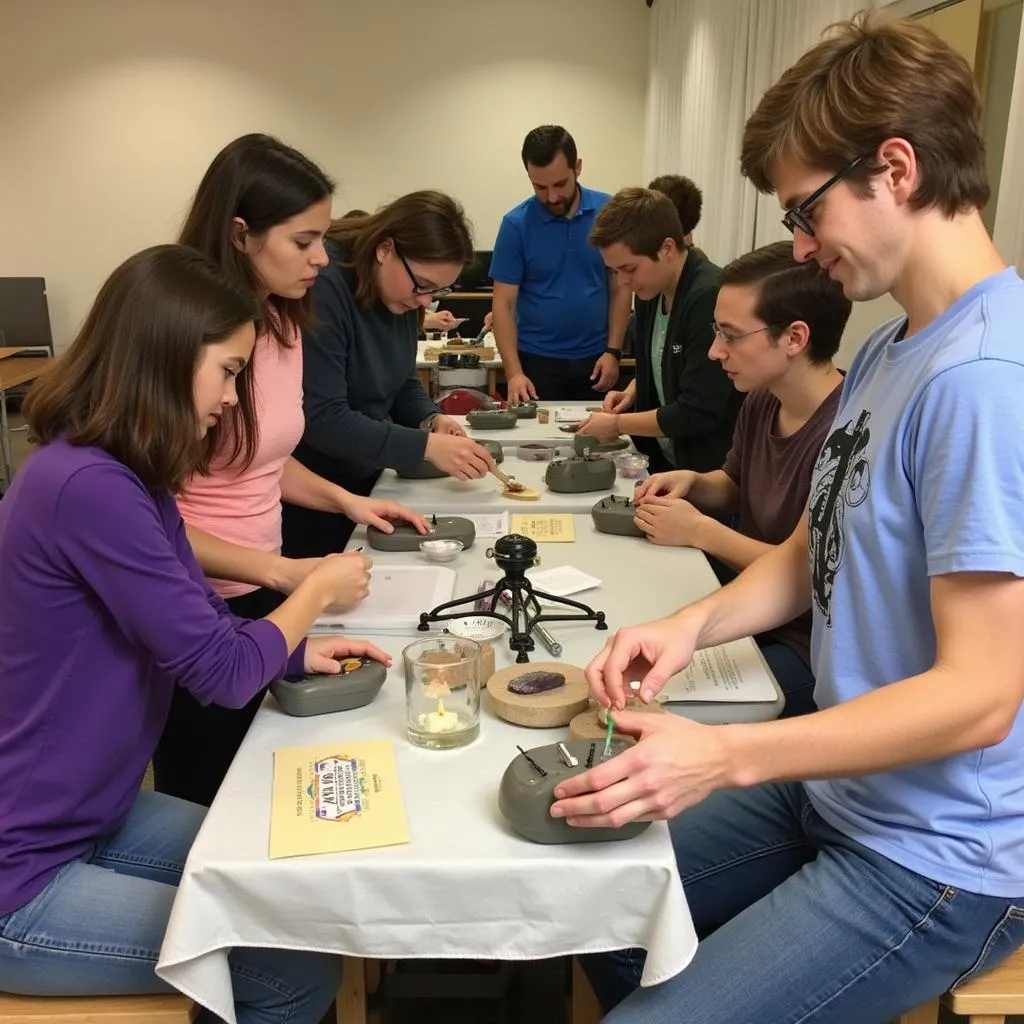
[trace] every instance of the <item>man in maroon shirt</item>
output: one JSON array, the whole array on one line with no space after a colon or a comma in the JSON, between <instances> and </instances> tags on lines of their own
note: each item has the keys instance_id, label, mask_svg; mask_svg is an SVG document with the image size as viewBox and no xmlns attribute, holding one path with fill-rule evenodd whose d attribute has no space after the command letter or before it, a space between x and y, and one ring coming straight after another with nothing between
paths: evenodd
<instances>
[{"instance_id":1,"label":"man in maroon shirt","mask_svg":"<svg viewBox=\"0 0 1024 1024\"><path fill-rule=\"evenodd\" d=\"M683 470L653 475L638 488L636 524L657 544L697 547L705 552L723 583L792 533L806 507L812 469L836 410L843 378L832 362L852 307L841 287L814 262L796 263L791 243L778 242L742 256L724 269L715 309L714 340L708 355L719 363L738 391L750 392L739 413L731 446L722 469L701 473ZM786 698L784 716L814 711L814 678L809 667L810 612L756 639ZM738 513L738 528L732 529L721 520Z\"/></svg>"}]
</instances>

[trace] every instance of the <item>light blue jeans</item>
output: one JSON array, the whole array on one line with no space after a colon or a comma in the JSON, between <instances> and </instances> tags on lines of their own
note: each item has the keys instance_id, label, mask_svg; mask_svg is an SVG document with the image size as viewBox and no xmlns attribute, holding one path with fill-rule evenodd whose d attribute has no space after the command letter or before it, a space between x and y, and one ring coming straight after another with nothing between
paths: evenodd
<instances>
[{"instance_id":1,"label":"light blue jeans","mask_svg":"<svg viewBox=\"0 0 1024 1024\"><path fill-rule=\"evenodd\" d=\"M920 876L873 852L827 825L811 806L802 784L776 784L745 790L722 790L670 822L680 874L701 943L692 962L677 976L652 988L638 988L644 953L640 949L580 958L611 1024L882 1024L1000 962L1024 942L1024 900L981 896Z\"/></svg>"},{"instance_id":2,"label":"light blue jeans","mask_svg":"<svg viewBox=\"0 0 1024 1024\"><path fill-rule=\"evenodd\" d=\"M174 991L155 975L154 969L185 860L205 814L205 808L165 795L144 791L140 793L123 827L82 858L67 863L39 895L10 914L0 916L0 992L40 996L142 994ZM238 948L229 955L238 1024L317 1024L332 1002L338 985L339 959L322 954L263 949ZM197 1021L208 1024L220 1018L204 1010Z\"/></svg>"}]
</instances>

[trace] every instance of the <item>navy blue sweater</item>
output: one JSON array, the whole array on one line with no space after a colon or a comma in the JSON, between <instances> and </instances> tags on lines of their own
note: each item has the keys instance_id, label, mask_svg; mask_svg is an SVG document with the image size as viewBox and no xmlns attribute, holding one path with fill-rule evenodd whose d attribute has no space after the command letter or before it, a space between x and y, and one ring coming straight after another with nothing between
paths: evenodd
<instances>
[{"instance_id":1,"label":"navy blue sweater","mask_svg":"<svg viewBox=\"0 0 1024 1024\"><path fill-rule=\"evenodd\" d=\"M329 265L322 270L312 291L317 327L303 334L303 384L305 431L295 455L302 463L315 472L345 486L353 486L384 468L411 468L423 461L428 433L418 425L438 410L425 392L416 374L417 313L393 314L379 301L366 310L355 302L356 279L353 270L342 265L343 254L337 246L328 243Z\"/></svg>"}]
</instances>

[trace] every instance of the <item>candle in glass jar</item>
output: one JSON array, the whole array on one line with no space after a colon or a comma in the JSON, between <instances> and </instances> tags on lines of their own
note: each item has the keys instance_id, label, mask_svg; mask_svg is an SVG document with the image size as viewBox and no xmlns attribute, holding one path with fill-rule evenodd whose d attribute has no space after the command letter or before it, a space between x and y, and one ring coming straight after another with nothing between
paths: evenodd
<instances>
[{"instance_id":1,"label":"candle in glass jar","mask_svg":"<svg viewBox=\"0 0 1024 1024\"><path fill-rule=\"evenodd\" d=\"M421 730L428 733L441 733L453 731L459 727L459 714L448 711L446 712L442 701L438 700L437 710L432 712L418 714L418 723Z\"/></svg>"}]
</instances>

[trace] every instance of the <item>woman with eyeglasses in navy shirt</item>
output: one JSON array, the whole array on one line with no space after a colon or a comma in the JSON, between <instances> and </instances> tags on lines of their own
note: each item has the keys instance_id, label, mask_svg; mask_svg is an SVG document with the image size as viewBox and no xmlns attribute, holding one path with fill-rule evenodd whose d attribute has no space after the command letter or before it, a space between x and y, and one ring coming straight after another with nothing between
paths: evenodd
<instances>
[{"instance_id":1,"label":"woman with eyeglasses in navy shirt","mask_svg":"<svg viewBox=\"0 0 1024 1024\"><path fill-rule=\"evenodd\" d=\"M335 221L327 235L328 266L322 270L312 291L317 326L303 333L303 389L306 429L294 456L312 471L356 493L367 494L383 468L410 469L426 459L459 480L484 477L493 464L486 451L470 439L453 419L443 415L425 392L416 372L418 311L448 292L473 255L471 234L460 205L442 192L420 191L398 198L370 215L357 212ZM349 536L338 531L337 517L285 503L283 523L284 553L291 557L314 557L342 549Z\"/></svg>"}]
</instances>

